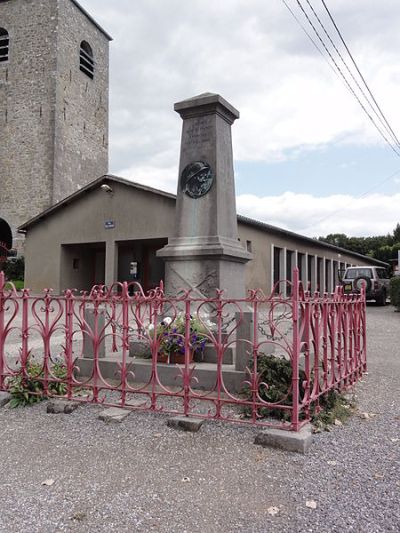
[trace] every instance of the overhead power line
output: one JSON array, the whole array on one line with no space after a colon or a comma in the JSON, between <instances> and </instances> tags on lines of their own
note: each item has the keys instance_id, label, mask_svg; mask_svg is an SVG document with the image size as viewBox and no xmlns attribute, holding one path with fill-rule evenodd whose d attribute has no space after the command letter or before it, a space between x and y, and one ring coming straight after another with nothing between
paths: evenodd
<instances>
[{"instance_id":1,"label":"overhead power line","mask_svg":"<svg viewBox=\"0 0 400 533\"><path fill-rule=\"evenodd\" d=\"M353 64L372 99L392 134L398 144L400 145L400 142L395 134L386 118L386 117L381 108L377 102L366 81L359 68L344 39L324 0L321 1L327 13L347 52Z\"/></svg>"},{"instance_id":2,"label":"overhead power line","mask_svg":"<svg viewBox=\"0 0 400 533\"><path fill-rule=\"evenodd\" d=\"M397 147L400 148L400 143L396 135L393 131L385 116L381 110L364 79L353 58L347 46L345 45L346 50L350 56L363 83L367 88L369 95L363 89L346 62L341 53L332 39L328 31L309 0L306 1L322 29L334 49L341 60L344 66L372 111L388 134L392 139ZM337 31L339 31L332 17L331 19ZM327 9L325 2L322 0L325 7Z\"/></svg>"},{"instance_id":3,"label":"overhead power line","mask_svg":"<svg viewBox=\"0 0 400 533\"><path fill-rule=\"evenodd\" d=\"M311 223L313 224L304 229L308 229L344 211L350 206L354 204L354 200L358 200L364 197L371 192L396 176L400 174L400 168L394 172L388 176L387 176L371 187L366 191L359 195L355 197L350 201L338 209Z\"/></svg>"},{"instance_id":4,"label":"overhead power line","mask_svg":"<svg viewBox=\"0 0 400 533\"><path fill-rule=\"evenodd\" d=\"M393 145L382 131L364 105L354 90L344 74L322 38L319 33L300 1L301 0L296 0L298 6L306 18L324 49L329 56L339 74L343 79L349 89L357 101L364 112L382 137L395 153L400 157L400 151L397 150L396 146Z\"/></svg>"},{"instance_id":5,"label":"overhead power line","mask_svg":"<svg viewBox=\"0 0 400 533\"><path fill-rule=\"evenodd\" d=\"M346 70L350 75L368 106L379 120L385 131L382 130L357 94L351 83L333 56L327 44L322 37L304 8L300 0L296 0L298 8L299 8L321 44L323 49L329 57L334 66L333 67L315 41L305 29L301 22L290 7L285 0L282 0L285 6L319 52L329 64L336 74L344 83L346 87L359 104L363 111L390 148L400 157L400 143L398 139L372 94L363 77L361 78L369 93L372 99L371 101L355 78L342 55L335 44L309 0L306 0L313 14L322 28L329 41L345 66ZM349 53L347 45L345 45L347 53ZM358 74L360 69L356 66ZM338 31L337 25L335 24L336 31ZM334 22L331 14L330 19ZM351 56L353 63L355 59ZM326 9L327 9L325 2L323 2ZM374 103L378 110L375 110ZM392 140L388 140L389 135Z\"/></svg>"}]
</instances>

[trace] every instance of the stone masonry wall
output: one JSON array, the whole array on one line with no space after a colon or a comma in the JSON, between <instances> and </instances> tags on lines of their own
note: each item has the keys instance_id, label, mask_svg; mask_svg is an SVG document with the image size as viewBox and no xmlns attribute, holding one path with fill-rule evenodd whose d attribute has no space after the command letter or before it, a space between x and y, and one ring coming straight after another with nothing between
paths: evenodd
<instances>
[{"instance_id":1,"label":"stone masonry wall","mask_svg":"<svg viewBox=\"0 0 400 533\"><path fill-rule=\"evenodd\" d=\"M55 155L53 203L58 202L82 186L108 172L108 101L109 67L109 40L79 9L71 0L59 0L58 47L55 134ZM95 63L94 80L79 70L79 53L82 40L87 41L91 46Z\"/></svg>"},{"instance_id":2,"label":"stone masonry wall","mask_svg":"<svg viewBox=\"0 0 400 533\"><path fill-rule=\"evenodd\" d=\"M56 70L56 22L57 4L52 0L10 0L0 3L0 26L8 31L10 40L9 61L0 63L0 217L5 219L11 227L15 236L17 226L50 205L52 184L55 93L53 82Z\"/></svg>"},{"instance_id":3,"label":"stone masonry wall","mask_svg":"<svg viewBox=\"0 0 400 533\"><path fill-rule=\"evenodd\" d=\"M21 237L16 232L17 227L61 199L75 191L83 185L108 171L108 39L71 0L8 0L0 2L0 26L8 31L10 39L9 61L0 62L0 217L6 220L11 227L17 249L22 250ZM88 41L93 49L95 62L95 75L93 81L79 70L79 52L82 39Z\"/></svg>"}]
</instances>

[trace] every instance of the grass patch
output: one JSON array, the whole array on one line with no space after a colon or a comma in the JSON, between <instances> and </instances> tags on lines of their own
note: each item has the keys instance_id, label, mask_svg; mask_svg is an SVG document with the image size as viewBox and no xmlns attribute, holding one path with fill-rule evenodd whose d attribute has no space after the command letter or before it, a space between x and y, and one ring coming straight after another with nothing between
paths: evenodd
<instances>
[{"instance_id":1,"label":"grass patch","mask_svg":"<svg viewBox=\"0 0 400 533\"><path fill-rule=\"evenodd\" d=\"M22 280L13 280L12 282L17 290L22 290L24 287L24 281Z\"/></svg>"}]
</instances>

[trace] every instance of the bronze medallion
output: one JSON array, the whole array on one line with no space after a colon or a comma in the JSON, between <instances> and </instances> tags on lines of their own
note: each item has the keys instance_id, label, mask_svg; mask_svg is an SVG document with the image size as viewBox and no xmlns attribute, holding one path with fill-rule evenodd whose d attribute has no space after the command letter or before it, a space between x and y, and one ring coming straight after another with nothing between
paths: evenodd
<instances>
[{"instance_id":1,"label":"bronze medallion","mask_svg":"<svg viewBox=\"0 0 400 533\"><path fill-rule=\"evenodd\" d=\"M213 173L209 164L201 161L195 161L186 166L182 172L180 182L181 190L190 197L196 199L201 197L208 193L212 186L214 179Z\"/></svg>"}]
</instances>

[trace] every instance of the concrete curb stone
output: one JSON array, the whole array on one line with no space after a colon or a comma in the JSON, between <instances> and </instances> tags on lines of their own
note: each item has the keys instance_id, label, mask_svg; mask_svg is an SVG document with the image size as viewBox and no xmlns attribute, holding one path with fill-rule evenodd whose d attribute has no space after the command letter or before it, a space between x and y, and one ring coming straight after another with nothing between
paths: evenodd
<instances>
[{"instance_id":1,"label":"concrete curb stone","mask_svg":"<svg viewBox=\"0 0 400 533\"><path fill-rule=\"evenodd\" d=\"M310 424L307 424L298 432L276 429L272 428L264 430L256 435L254 444L266 447L269 446L303 454L307 453L310 448L312 441L312 429Z\"/></svg>"},{"instance_id":2,"label":"concrete curb stone","mask_svg":"<svg viewBox=\"0 0 400 533\"><path fill-rule=\"evenodd\" d=\"M198 432L204 421L204 419L192 418L182 416L180 417L175 417L167 419L167 425L172 428L192 432Z\"/></svg>"},{"instance_id":3,"label":"concrete curb stone","mask_svg":"<svg viewBox=\"0 0 400 533\"><path fill-rule=\"evenodd\" d=\"M8 404L11 399L11 395L7 392L0 392L0 408L5 406Z\"/></svg>"},{"instance_id":4,"label":"concrete curb stone","mask_svg":"<svg viewBox=\"0 0 400 533\"><path fill-rule=\"evenodd\" d=\"M131 411L119 408L108 408L101 412L98 417L101 420L107 423L120 423L131 414Z\"/></svg>"}]
</instances>

